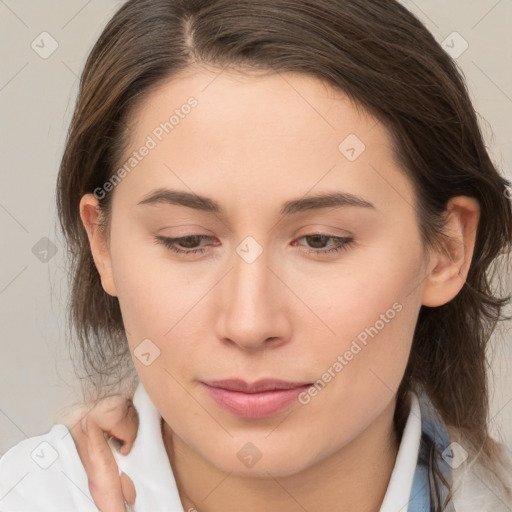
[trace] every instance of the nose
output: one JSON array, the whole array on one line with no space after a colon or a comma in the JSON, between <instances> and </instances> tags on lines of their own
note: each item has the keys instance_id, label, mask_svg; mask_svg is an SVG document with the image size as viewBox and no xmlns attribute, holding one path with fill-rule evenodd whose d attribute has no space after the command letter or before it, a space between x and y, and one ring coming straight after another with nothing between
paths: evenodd
<instances>
[{"instance_id":1,"label":"nose","mask_svg":"<svg viewBox=\"0 0 512 512\"><path fill-rule=\"evenodd\" d=\"M269 347L276 347L285 343L290 337L291 330L290 317L286 309L290 301L286 294L286 287L276 274L276 270L270 268L266 251L263 251L252 263L235 253L233 260L233 269L222 279L217 327L217 335L223 342L233 344L247 351L253 351Z\"/></svg>"}]
</instances>

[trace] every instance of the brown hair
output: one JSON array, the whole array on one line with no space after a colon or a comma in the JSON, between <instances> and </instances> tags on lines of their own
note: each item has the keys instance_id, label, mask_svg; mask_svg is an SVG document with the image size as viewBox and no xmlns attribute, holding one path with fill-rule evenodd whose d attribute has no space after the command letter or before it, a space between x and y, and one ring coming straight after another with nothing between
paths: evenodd
<instances>
[{"instance_id":1,"label":"brown hair","mask_svg":"<svg viewBox=\"0 0 512 512\"><path fill-rule=\"evenodd\" d=\"M393 139L395 155L415 187L418 221L425 244L437 244L442 236L443 213L449 199L460 194L476 198L482 208L474 254L467 280L459 294L450 302L438 308L421 307L409 361L399 389L395 421L399 430L407 413L403 406L409 389L422 384L446 424L464 433L466 439L492 463L498 456L488 432L488 389L485 349L508 297L501 299L491 287L491 274L499 254L509 255L512 238L512 217L510 201L505 193L507 181L498 173L487 152L466 85L456 65L417 18L395 0L153 0L129 0L110 20L88 57L80 82L79 94L59 172L57 187L58 215L71 255L69 324L76 331L81 362L87 380L95 384L98 393L133 370L118 301L103 291L77 207L82 196L105 184L115 172L129 143L127 124L131 111L157 86L195 63L277 72L294 71L311 75L341 90L387 127ZM99 201L108 235L111 193Z\"/></svg>"}]
</instances>

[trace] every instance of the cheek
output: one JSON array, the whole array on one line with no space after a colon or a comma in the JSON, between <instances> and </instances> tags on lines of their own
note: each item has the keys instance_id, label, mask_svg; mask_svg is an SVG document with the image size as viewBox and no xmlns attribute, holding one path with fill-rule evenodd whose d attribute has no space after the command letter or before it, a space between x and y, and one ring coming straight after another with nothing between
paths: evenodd
<instances>
[{"instance_id":1,"label":"cheek","mask_svg":"<svg viewBox=\"0 0 512 512\"><path fill-rule=\"evenodd\" d=\"M169 343L175 342L175 333L179 331L187 317L204 292L202 287L191 281L189 276L177 264L165 259L164 249L160 246L153 245L151 241L143 241L136 244L131 244L121 237L118 232L119 239L113 240L112 263L113 274L124 324L132 352L143 339L150 339L162 350L170 350ZM176 340L176 347L171 348L174 351L182 349L186 345Z\"/></svg>"},{"instance_id":2,"label":"cheek","mask_svg":"<svg viewBox=\"0 0 512 512\"><path fill-rule=\"evenodd\" d=\"M371 247L362 247L341 257L338 263L323 265L319 264L308 272L300 269L293 273L288 271L287 279L291 282L295 283L301 297L311 311L315 313L325 326L326 340L334 343L338 340L342 343L360 335L364 340L364 331L377 324L378 331L394 331L387 327L415 323L415 314L412 310L419 308L418 297L422 257L420 245L394 246L390 243L376 243ZM408 311L398 313L397 309Z\"/></svg>"},{"instance_id":3,"label":"cheek","mask_svg":"<svg viewBox=\"0 0 512 512\"><path fill-rule=\"evenodd\" d=\"M162 256L155 258L152 246L144 252L136 249L117 252L117 258L113 259L113 268L120 307L133 362L141 382L151 398L160 411L180 409L185 417L189 418L198 413L188 393L184 391L181 383L185 381L190 369L196 347L190 340L201 339L199 322L189 320L192 316L196 320L193 306L198 303L204 291L197 286L191 286L190 279L179 272L179 266L167 264Z\"/></svg>"},{"instance_id":4,"label":"cheek","mask_svg":"<svg viewBox=\"0 0 512 512\"><path fill-rule=\"evenodd\" d=\"M347 274L326 282L322 297L314 307L320 308L324 300L323 318L335 331L336 336L322 337L312 351L310 359L315 361L317 379L307 394L301 397L302 408L299 412L309 422L296 426L297 432L322 432L323 438L332 440L329 449L334 449L347 443L370 425L386 408L396 392L402 379L410 352L411 344L421 300L417 293L410 293L412 283L419 273L413 258L407 262L403 258L397 262L392 259L375 259L380 263L369 266L364 260L353 264Z\"/></svg>"},{"instance_id":5,"label":"cheek","mask_svg":"<svg viewBox=\"0 0 512 512\"><path fill-rule=\"evenodd\" d=\"M359 251L323 276L317 274L316 289L311 278L301 277L301 293L309 299L308 306L317 313L330 332L320 338L314 349L314 359L318 362L317 371L322 384L329 382L330 393L323 393L339 403L350 404L357 409L366 400L373 402L391 397L398 387L407 363L418 313L421 305L421 288L416 284L420 280L422 264L420 245L412 245L408 248L390 244Z\"/></svg>"}]
</instances>

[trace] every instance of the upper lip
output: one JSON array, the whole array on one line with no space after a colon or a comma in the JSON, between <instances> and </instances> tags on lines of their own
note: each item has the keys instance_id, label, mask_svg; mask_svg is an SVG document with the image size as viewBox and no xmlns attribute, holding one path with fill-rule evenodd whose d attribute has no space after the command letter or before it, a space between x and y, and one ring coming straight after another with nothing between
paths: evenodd
<instances>
[{"instance_id":1,"label":"upper lip","mask_svg":"<svg viewBox=\"0 0 512 512\"><path fill-rule=\"evenodd\" d=\"M262 379L252 383L249 383L241 379L231 379L208 381L204 381L205 384L211 387L220 388L228 390L249 393L254 393L268 391L292 389L310 384L311 383L299 382L290 382L277 379L267 378L266 379Z\"/></svg>"}]
</instances>

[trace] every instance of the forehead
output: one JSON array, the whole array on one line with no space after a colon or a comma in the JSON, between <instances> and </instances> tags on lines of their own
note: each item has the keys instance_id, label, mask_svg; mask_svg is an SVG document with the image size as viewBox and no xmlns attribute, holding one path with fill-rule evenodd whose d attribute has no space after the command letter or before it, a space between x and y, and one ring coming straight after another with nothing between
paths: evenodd
<instances>
[{"instance_id":1,"label":"forehead","mask_svg":"<svg viewBox=\"0 0 512 512\"><path fill-rule=\"evenodd\" d=\"M195 133L212 135L217 134L219 139L236 133L239 139L243 139L245 134L257 134L268 139L284 139L288 134L290 139L297 140L297 136L314 141L330 134L337 136L346 129L363 134L368 127L373 128L377 122L364 109L352 102L344 92L312 76L301 73L287 72L272 73L264 71L190 67L162 84L144 98L132 115L132 124L138 135L149 132L157 124L168 119L183 108L192 96L198 102L190 122L175 124L174 134L187 131L186 125ZM378 134L387 137L385 133Z\"/></svg>"},{"instance_id":2,"label":"forehead","mask_svg":"<svg viewBox=\"0 0 512 512\"><path fill-rule=\"evenodd\" d=\"M403 194L410 194L409 185L395 163L389 134L386 128L361 107L357 107L343 92L309 75L294 73L245 72L229 69L190 68L162 84L146 96L131 116L130 150L125 162L133 151L150 144L151 148L137 164L127 180L139 196L157 185L167 185L207 195L240 194L246 199L277 193L280 200L306 194L314 188L338 188L359 195L363 192L381 196L384 201L390 182L397 181L392 188L404 188Z\"/></svg>"}]
</instances>

